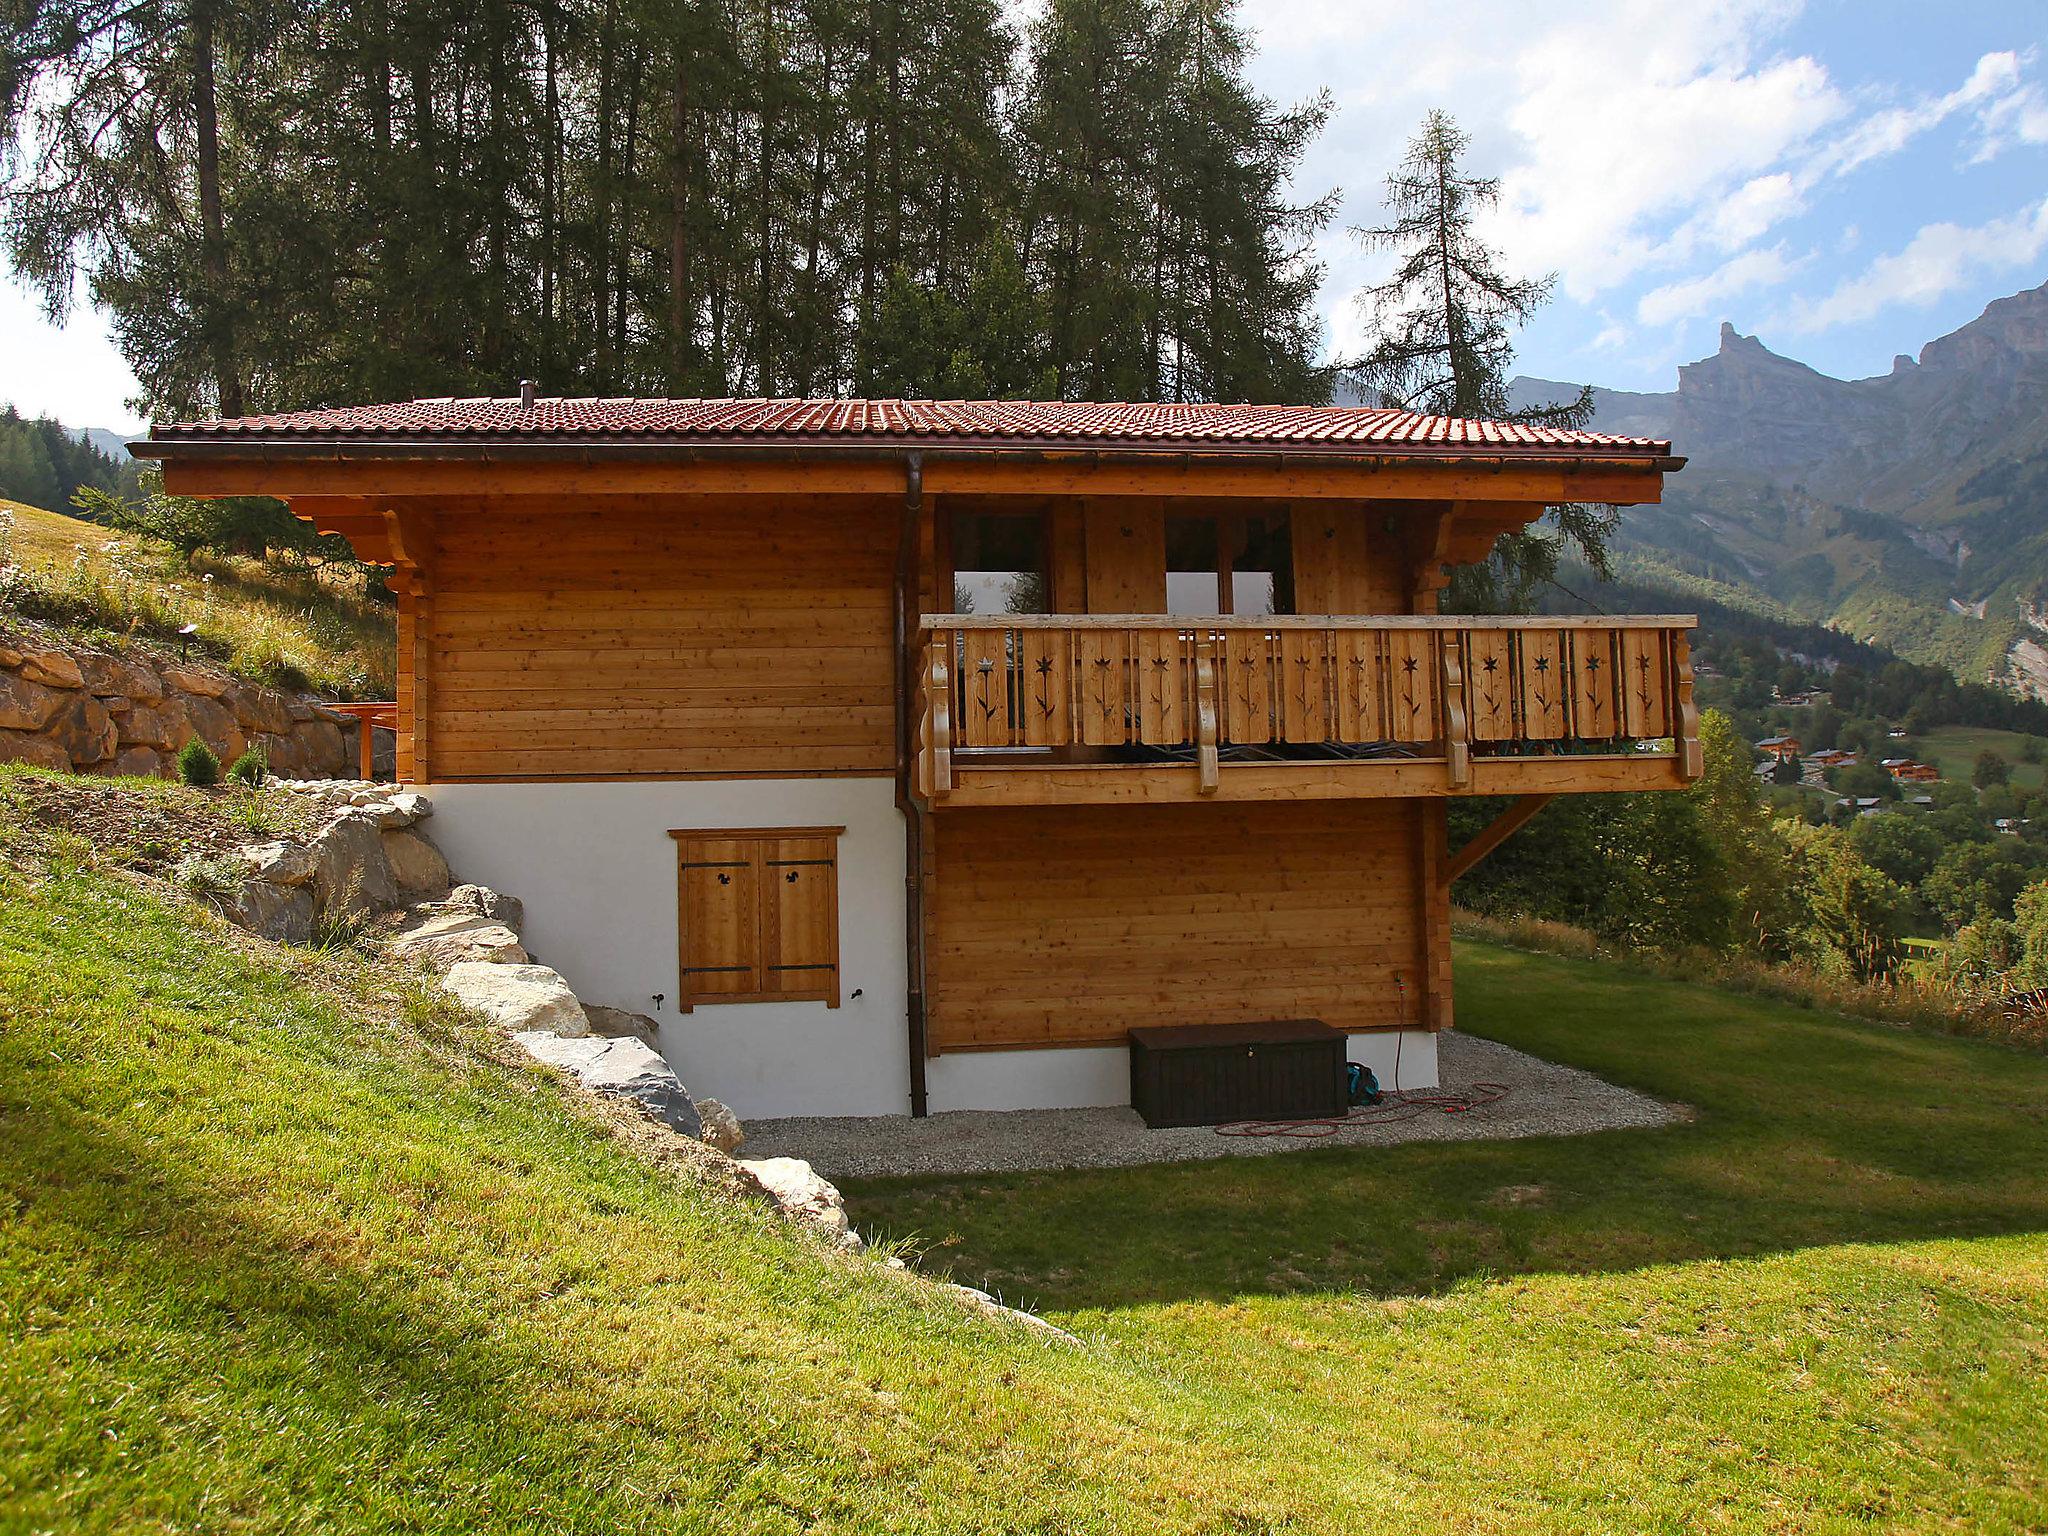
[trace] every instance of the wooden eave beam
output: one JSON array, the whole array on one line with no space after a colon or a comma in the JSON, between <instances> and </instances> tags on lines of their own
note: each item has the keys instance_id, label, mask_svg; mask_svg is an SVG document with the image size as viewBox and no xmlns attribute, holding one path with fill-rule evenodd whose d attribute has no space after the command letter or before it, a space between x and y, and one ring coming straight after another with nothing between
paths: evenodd
<instances>
[{"instance_id":1,"label":"wooden eave beam","mask_svg":"<svg viewBox=\"0 0 2048 1536\"><path fill-rule=\"evenodd\" d=\"M1070 458L1015 460L994 451L985 456L928 458L925 473L926 494L1315 498L1457 501L1546 505L1569 501L1644 503L1661 500L1662 469L1606 462L1522 464L1510 460L1430 462L1291 457L1267 465L1240 456L1162 455L1158 460ZM172 457L164 462L164 488L172 494L198 496L268 495L291 499L439 497L493 495L554 498L617 494L786 494L812 492L894 495L902 486L902 461L893 458L504 460L373 457Z\"/></svg>"},{"instance_id":2,"label":"wooden eave beam","mask_svg":"<svg viewBox=\"0 0 2048 1536\"><path fill-rule=\"evenodd\" d=\"M1468 872L1534 817L1555 796L1550 793L1522 794L1452 855L1446 867L1446 883L1451 884Z\"/></svg>"},{"instance_id":3,"label":"wooden eave beam","mask_svg":"<svg viewBox=\"0 0 2048 1536\"><path fill-rule=\"evenodd\" d=\"M339 496L294 496L286 502L294 515L310 523L320 534L336 534L348 540L358 559L373 565L391 565L395 560L388 534L385 510L370 498Z\"/></svg>"}]
</instances>

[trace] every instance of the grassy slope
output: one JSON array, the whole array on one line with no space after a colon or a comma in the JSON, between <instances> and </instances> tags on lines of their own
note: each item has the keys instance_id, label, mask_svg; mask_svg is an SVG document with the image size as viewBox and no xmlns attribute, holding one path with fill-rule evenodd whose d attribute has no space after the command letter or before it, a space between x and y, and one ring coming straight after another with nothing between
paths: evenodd
<instances>
[{"instance_id":1,"label":"grassy slope","mask_svg":"<svg viewBox=\"0 0 2048 1536\"><path fill-rule=\"evenodd\" d=\"M1998 751L2011 766L2011 783L2016 787L2039 790L2044 782L2044 765L2022 761L2021 754L2029 738L2020 733L1964 726L1949 726L1936 729L1916 739L1924 760L1934 763L1941 771L1944 778L1963 784L1971 782L1977 756L1986 749Z\"/></svg>"},{"instance_id":2,"label":"grassy slope","mask_svg":"<svg viewBox=\"0 0 2048 1536\"><path fill-rule=\"evenodd\" d=\"M1697 1126L1586 1139L1304 1154L1253 1163L869 1189L861 1214L931 1233L958 1266L1067 1309L1091 1343L1069 1350L981 1322L868 1262L839 1259L633 1156L476 1033L347 957L292 956L246 943L103 870L43 859L0 818L0 1529L1093 1530L1680 1530L1718 1519L1741 1529L2013 1528L2047 1514L2039 1378L2048 1347L2047 1061L1978 1045L1880 1032L1564 962L1467 947L1464 1007L1490 1031L1698 1104Z\"/></svg>"},{"instance_id":3,"label":"grassy slope","mask_svg":"<svg viewBox=\"0 0 2048 1536\"><path fill-rule=\"evenodd\" d=\"M2048 1321L2048 1060L1999 1047L1896 1032L1575 962L1461 945L1461 1012L1468 1028L1696 1106L1698 1123L1665 1131L1510 1143L1314 1151L1277 1159L1105 1173L881 1183L855 1189L858 1219L932 1242L966 1278L982 1277L1276 1418L1275 1454L1300 1458L1305 1479L1336 1478L1338 1457L1368 1468L1415 1512L1490 1529L1675 1529L1725 1519L1744 1529L1848 1529L1865 1517L1895 1528L2011 1529L2048 1519L2048 1412L2040 1389Z\"/></svg>"},{"instance_id":4,"label":"grassy slope","mask_svg":"<svg viewBox=\"0 0 2048 1536\"><path fill-rule=\"evenodd\" d=\"M246 559L203 557L189 566L167 548L72 517L0 499L5 537L0 539L0 565L17 561L32 577L36 608L50 608L59 627L97 639L123 637L132 631L169 641L186 622L197 625L196 643L235 672L268 683L310 688L328 696L389 698L395 685L395 634L390 607L366 600L351 582L344 584Z\"/></svg>"}]
</instances>

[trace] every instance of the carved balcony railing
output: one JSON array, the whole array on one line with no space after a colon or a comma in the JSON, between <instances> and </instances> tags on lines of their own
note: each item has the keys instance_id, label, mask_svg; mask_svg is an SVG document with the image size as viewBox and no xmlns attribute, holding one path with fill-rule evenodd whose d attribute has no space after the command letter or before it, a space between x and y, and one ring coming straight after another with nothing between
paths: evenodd
<instances>
[{"instance_id":1,"label":"carved balcony railing","mask_svg":"<svg viewBox=\"0 0 2048 1536\"><path fill-rule=\"evenodd\" d=\"M1517 618L1323 617L1215 618L927 615L918 642L917 790L930 803L1245 796L1466 793L1674 787L1698 776L1699 750L1689 651L1690 617ZM1036 773L1037 787L1022 790L1015 775ZM1162 770L1147 787L1137 771Z\"/></svg>"}]
</instances>

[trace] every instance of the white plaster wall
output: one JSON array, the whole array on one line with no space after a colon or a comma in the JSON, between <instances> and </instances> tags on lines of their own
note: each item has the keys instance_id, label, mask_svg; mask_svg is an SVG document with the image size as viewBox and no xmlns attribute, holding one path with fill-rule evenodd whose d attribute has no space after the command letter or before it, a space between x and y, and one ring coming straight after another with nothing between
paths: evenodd
<instances>
[{"instance_id":1,"label":"white plaster wall","mask_svg":"<svg viewBox=\"0 0 2048 1536\"><path fill-rule=\"evenodd\" d=\"M661 1051L693 1094L718 1098L744 1119L810 1115L891 1115L909 1112L903 913L903 825L888 778L432 785L435 814L428 828L461 879L519 896L526 908L524 940L536 959L561 971L582 1000L654 1016ZM809 1002L701 1005L687 1015L677 1012L678 923L676 850L669 829L844 825L838 851L841 1007ZM1069 1108L1128 1104L1128 1051L1119 1047L955 1053L931 1060L927 1067L930 1110ZM1372 1068L1383 1088L1437 1085L1436 1038L1425 1031L1350 1034L1349 1057Z\"/></svg>"},{"instance_id":2,"label":"white plaster wall","mask_svg":"<svg viewBox=\"0 0 2048 1536\"><path fill-rule=\"evenodd\" d=\"M1129 1053L1126 1047L1084 1048L962 1052L945 1055L928 1062L927 1083L931 1111L1078 1108L1129 1104Z\"/></svg>"},{"instance_id":3,"label":"white plaster wall","mask_svg":"<svg viewBox=\"0 0 2048 1536\"><path fill-rule=\"evenodd\" d=\"M1405 1030L1349 1034L1347 1059L1370 1068L1383 1091L1435 1088L1440 1085L1436 1035L1429 1031Z\"/></svg>"},{"instance_id":4,"label":"white plaster wall","mask_svg":"<svg viewBox=\"0 0 2048 1536\"><path fill-rule=\"evenodd\" d=\"M899 1115L909 1111L903 896L903 823L887 778L810 778L789 780L441 784L430 787L436 813L427 827L462 881L476 881L522 899L527 913L523 940L538 960L561 971L582 1000L654 1016L660 1050L693 1094L718 1098L744 1119L796 1115ZM841 1001L837 1009L815 1002L701 1005L688 1014L678 1013L677 853L669 829L844 825L838 853Z\"/></svg>"},{"instance_id":5,"label":"white plaster wall","mask_svg":"<svg viewBox=\"0 0 2048 1536\"><path fill-rule=\"evenodd\" d=\"M1129 1054L1125 1047L1109 1047L956 1053L929 1063L928 1082L931 1110L1067 1108L1128 1105L1129 1101ZM1432 1088L1438 1085L1437 1039L1431 1032L1413 1030L1348 1034L1347 1059L1370 1067L1383 1090Z\"/></svg>"}]
</instances>

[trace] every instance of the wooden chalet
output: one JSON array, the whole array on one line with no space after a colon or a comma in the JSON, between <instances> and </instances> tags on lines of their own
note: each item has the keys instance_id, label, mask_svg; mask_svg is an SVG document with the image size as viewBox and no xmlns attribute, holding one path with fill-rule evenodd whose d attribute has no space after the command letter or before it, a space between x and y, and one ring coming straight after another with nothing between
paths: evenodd
<instances>
[{"instance_id":1,"label":"wooden chalet","mask_svg":"<svg viewBox=\"0 0 2048 1536\"><path fill-rule=\"evenodd\" d=\"M1128 1099L1127 1031L1137 1025L1322 1019L1389 1085L1435 1082L1434 1036L1454 1018L1448 926L1450 884L1555 793L1681 788L1700 772L1686 616L1463 618L1437 614L1446 573L1559 502L1654 503L1675 460L1666 442L1347 407L513 399L438 400L158 427L135 451L160 460L172 494L275 496L392 572L399 603L399 776L435 787L437 837L461 873L524 898L529 946L589 999L653 1015L683 1081L751 1116L1115 1104ZM1509 795L1509 810L1464 849L1447 845L1447 800Z\"/></svg>"}]
</instances>

